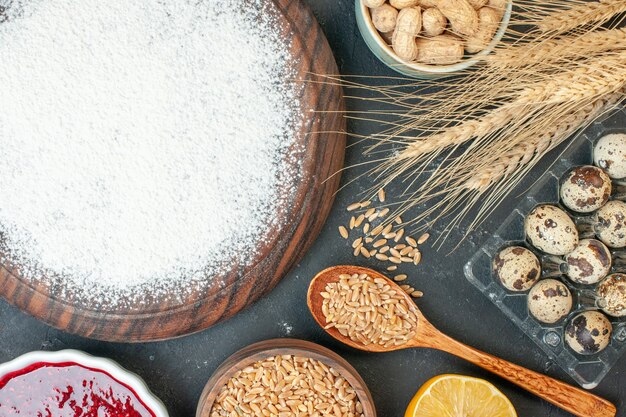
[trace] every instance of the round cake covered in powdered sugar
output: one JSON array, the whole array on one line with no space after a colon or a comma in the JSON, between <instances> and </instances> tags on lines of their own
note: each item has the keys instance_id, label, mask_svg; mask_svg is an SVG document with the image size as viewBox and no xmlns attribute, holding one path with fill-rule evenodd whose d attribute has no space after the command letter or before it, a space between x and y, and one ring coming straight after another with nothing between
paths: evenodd
<instances>
[{"instance_id":1,"label":"round cake covered in powdered sugar","mask_svg":"<svg viewBox=\"0 0 626 417\"><path fill-rule=\"evenodd\" d=\"M194 1L126 0L14 0L5 7L0 20L0 150L3 162L0 166L0 243L4 263L14 265L21 276L57 289L57 294L104 306L129 308L165 297L181 297L201 287L223 285L217 277L234 266L245 268L258 260L258 248L267 244L281 224L275 213L288 204L300 171L301 150L292 137L303 119L296 85L291 83L289 45L278 35L279 26L259 1L229 0Z\"/></svg>"}]
</instances>

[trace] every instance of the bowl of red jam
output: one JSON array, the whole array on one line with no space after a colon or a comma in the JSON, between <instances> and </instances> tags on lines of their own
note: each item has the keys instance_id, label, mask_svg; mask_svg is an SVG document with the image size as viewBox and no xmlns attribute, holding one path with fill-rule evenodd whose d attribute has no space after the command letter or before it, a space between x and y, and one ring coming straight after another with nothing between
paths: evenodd
<instances>
[{"instance_id":1,"label":"bowl of red jam","mask_svg":"<svg viewBox=\"0 0 626 417\"><path fill-rule=\"evenodd\" d=\"M167 411L162 403L149 390L146 384L136 375L128 371L109 359L99 358L74 350L65 350L56 352L32 352L0 365L0 417L18 416L39 417L168 417Z\"/></svg>"}]
</instances>

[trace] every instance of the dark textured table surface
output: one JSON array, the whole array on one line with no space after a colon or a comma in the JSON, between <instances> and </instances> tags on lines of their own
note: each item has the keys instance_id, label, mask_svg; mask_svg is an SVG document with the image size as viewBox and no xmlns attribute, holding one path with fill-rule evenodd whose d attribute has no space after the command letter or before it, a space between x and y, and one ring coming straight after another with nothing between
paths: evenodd
<instances>
[{"instance_id":1,"label":"dark textured table surface","mask_svg":"<svg viewBox=\"0 0 626 417\"><path fill-rule=\"evenodd\" d=\"M0 363L33 350L54 350L72 348L111 358L145 379L150 387L165 403L172 417L193 417L199 396L207 380L220 363L235 351L253 342L276 337L296 337L319 343L332 349L347 359L363 376L374 396L379 417L402 417L407 404L421 384L437 374L456 373L487 378L511 399L520 417L565 416L569 414L464 361L434 350L410 350L384 354L369 354L353 350L335 342L315 324L306 307L306 290L311 277L320 270L333 265L351 263L380 268L379 264L354 258L348 243L338 236L337 227L349 220L344 207L355 200L355 195L372 185L365 177L347 185L339 194L333 210L320 236L308 254L271 294L230 320L198 334L171 341L142 344L115 344L80 338L51 328L19 311L0 299ZM410 284L426 293L417 304L437 327L465 343L532 369L569 382L574 382L489 301L464 278L462 267L480 244L486 240L515 204L519 193L515 193L451 256L426 247L421 266L402 269L410 276ZM342 73L357 75L394 75L370 53L359 35L354 16L354 2L350 0L306 0L316 15L328 38ZM626 370L626 360L621 360L611 371L594 392L614 402L618 409L618 416L626 416L626 407L621 399L626 397L626 385L622 385L622 375ZM348 148L346 165L356 164L362 159L360 146ZM549 162L549 156L533 172L527 182L538 176ZM358 176L359 170L346 171L343 184ZM349 130L361 133L367 127L351 122ZM387 193L393 197L393 188Z\"/></svg>"}]
</instances>

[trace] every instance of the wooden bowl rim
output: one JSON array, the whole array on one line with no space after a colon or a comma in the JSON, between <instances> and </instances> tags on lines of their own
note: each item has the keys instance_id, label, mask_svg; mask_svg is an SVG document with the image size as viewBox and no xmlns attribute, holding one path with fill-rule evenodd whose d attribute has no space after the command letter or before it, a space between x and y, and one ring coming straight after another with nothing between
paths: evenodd
<instances>
[{"instance_id":1,"label":"wooden bowl rim","mask_svg":"<svg viewBox=\"0 0 626 417\"><path fill-rule=\"evenodd\" d=\"M363 407L363 417L376 417L376 410L371 392L358 372L350 363L333 351L318 344L300 339L288 338L276 338L254 343L239 350L227 358L214 372L203 389L196 411L196 417L209 417L213 405L218 392L234 373L251 364L269 357L279 355L293 355L302 356L317 360L336 369L350 384L354 388Z\"/></svg>"}]
</instances>

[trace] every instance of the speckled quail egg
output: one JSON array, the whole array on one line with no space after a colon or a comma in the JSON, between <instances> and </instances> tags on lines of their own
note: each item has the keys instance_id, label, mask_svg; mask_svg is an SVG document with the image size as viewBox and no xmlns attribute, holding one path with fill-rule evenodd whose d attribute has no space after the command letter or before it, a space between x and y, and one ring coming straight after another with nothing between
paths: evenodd
<instances>
[{"instance_id":1,"label":"speckled quail egg","mask_svg":"<svg viewBox=\"0 0 626 417\"><path fill-rule=\"evenodd\" d=\"M494 274L499 280L504 287L511 291L525 291L532 287L540 277L541 267L538 259L531 251L523 247L515 246L508 247L500 251L495 257L493 261L493 268Z\"/></svg>"},{"instance_id":2,"label":"speckled quail egg","mask_svg":"<svg viewBox=\"0 0 626 417\"><path fill-rule=\"evenodd\" d=\"M572 296L566 285L559 281L554 279L545 279L538 282L529 292L527 302L529 311L533 317L542 322L547 323L556 323L564 317L568 315L572 308L573 302Z\"/></svg>"},{"instance_id":3,"label":"speckled quail egg","mask_svg":"<svg viewBox=\"0 0 626 417\"><path fill-rule=\"evenodd\" d=\"M598 238L609 247L616 248L621 248L626 247L626 203L618 200L610 201L596 212L597 219L597 223L594 227Z\"/></svg>"},{"instance_id":4,"label":"speckled quail egg","mask_svg":"<svg viewBox=\"0 0 626 417\"><path fill-rule=\"evenodd\" d=\"M618 134L610 134L603 137L598 141L594 149L594 164L605 170L610 177L616 179L626 178L626 133L620 133Z\"/></svg>"},{"instance_id":5,"label":"speckled quail egg","mask_svg":"<svg viewBox=\"0 0 626 417\"><path fill-rule=\"evenodd\" d=\"M582 284L595 284L605 277L609 273L612 262L611 254L608 248L601 242L595 239L584 239L580 241L575 249L564 257L566 265L566 274L572 281Z\"/></svg>"},{"instance_id":6,"label":"speckled quail egg","mask_svg":"<svg viewBox=\"0 0 626 417\"><path fill-rule=\"evenodd\" d=\"M621 317L626 316L626 274L620 273L615 273L606 277L598 286L596 291L598 298L598 306L601 307L604 312L615 317Z\"/></svg>"},{"instance_id":7,"label":"speckled quail egg","mask_svg":"<svg viewBox=\"0 0 626 417\"><path fill-rule=\"evenodd\" d=\"M567 213L558 207L551 205L541 205L534 208L527 216L525 222L525 231L528 241L535 247L549 254L556 255L564 255L574 250L578 242L578 232L574 223Z\"/></svg>"},{"instance_id":8,"label":"speckled quail egg","mask_svg":"<svg viewBox=\"0 0 626 417\"><path fill-rule=\"evenodd\" d=\"M570 171L564 178L561 184L560 191L561 200L565 206L574 211L584 213L588 213L596 210L603 206L608 200L612 191L612 185L610 177L601 169L597 167L588 165L577 167Z\"/></svg>"},{"instance_id":9,"label":"speckled quail egg","mask_svg":"<svg viewBox=\"0 0 626 417\"><path fill-rule=\"evenodd\" d=\"M568 345L576 352L583 355L588 355L597 353L606 348L610 341L612 330L612 325L605 315L597 311L590 310L581 313L572 318L566 327L565 332L565 339Z\"/></svg>"}]
</instances>

